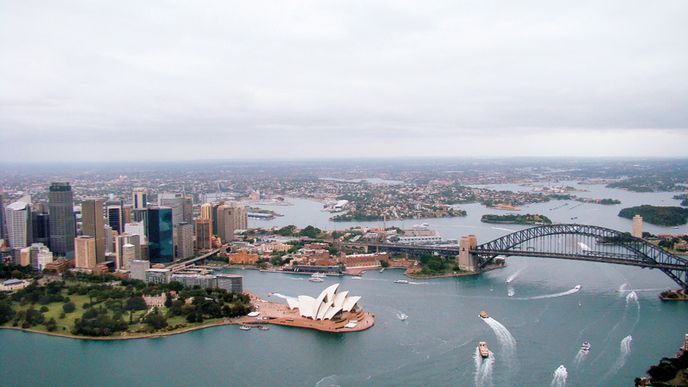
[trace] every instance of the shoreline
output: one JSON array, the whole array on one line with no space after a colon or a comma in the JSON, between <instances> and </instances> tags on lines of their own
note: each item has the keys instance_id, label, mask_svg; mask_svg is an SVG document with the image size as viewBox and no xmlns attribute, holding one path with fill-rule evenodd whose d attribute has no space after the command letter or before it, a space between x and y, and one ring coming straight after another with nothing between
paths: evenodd
<instances>
[{"instance_id":1,"label":"shoreline","mask_svg":"<svg viewBox=\"0 0 688 387\"><path fill-rule=\"evenodd\" d=\"M470 272L450 273L433 275L423 276L417 276L412 273L403 273L406 277L414 279L436 279L445 278L462 277L479 275L485 272L507 267L507 265L502 265L498 266L494 266L486 268L479 272Z\"/></svg>"}]
</instances>

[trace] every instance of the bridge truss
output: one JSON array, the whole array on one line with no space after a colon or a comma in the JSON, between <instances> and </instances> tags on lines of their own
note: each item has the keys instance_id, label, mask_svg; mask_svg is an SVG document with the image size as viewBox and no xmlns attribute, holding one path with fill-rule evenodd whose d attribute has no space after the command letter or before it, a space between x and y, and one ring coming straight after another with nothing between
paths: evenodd
<instances>
[{"instance_id":1,"label":"bridge truss","mask_svg":"<svg viewBox=\"0 0 688 387\"><path fill-rule=\"evenodd\" d=\"M612 229L597 226L574 224L553 224L533 227L518 231L480 245L470 251L478 258L480 269L486 268L498 255L511 256L527 256L611 263L658 269L663 272L684 289L688 289L688 259L671 254L663 249L644 240Z\"/></svg>"}]
</instances>

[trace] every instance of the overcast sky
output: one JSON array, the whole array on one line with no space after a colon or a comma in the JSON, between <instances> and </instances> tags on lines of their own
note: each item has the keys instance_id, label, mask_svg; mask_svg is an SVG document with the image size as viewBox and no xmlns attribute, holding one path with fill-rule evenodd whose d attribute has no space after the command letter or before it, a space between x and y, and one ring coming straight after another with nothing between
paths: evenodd
<instances>
[{"instance_id":1,"label":"overcast sky","mask_svg":"<svg viewBox=\"0 0 688 387\"><path fill-rule=\"evenodd\" d=\"M688 156L688 3L684 1L412 1L186 1L0 1L0 161L159 160L249 158L390 157L429 156Z\"/></svg>"}]
</instances>

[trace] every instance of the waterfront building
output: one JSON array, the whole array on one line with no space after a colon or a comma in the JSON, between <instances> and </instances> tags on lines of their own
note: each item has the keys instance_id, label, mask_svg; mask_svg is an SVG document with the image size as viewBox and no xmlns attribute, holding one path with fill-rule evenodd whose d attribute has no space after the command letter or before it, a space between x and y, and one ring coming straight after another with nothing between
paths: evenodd
<instances>
[{"instance_id":1,"label":"waterfront building","mask_svg":"<svg viewBox=\"0 0 688 387\"><path fill-rule=\"evenodd\" d=\"M633 216L632 236L633 236L637 238L642 238L643 236L643 220L642 216L638 215Z\"/></svg>"},{"instance_id":2,"label":"waterfront building","mask_svg":"<svg viewBox=\"0 0 688 387\"><path fill-rule=\"evenodd\" d=\"M95 268L97 264L96 257L96 242L94 236L80 236L75 238L74 244L75 246L75 267L81 269L89 269L91 270Z\"/></svg>"},{"instance_id":3,"label":"waterfront building","mask_svg":"<svg viewBox=\"0 0 688 387\"><path fill-rule=\"evenodd\" d=\"M145 278L146 282L153 283L165 284L170 282L171 276L171 269L162 269L152 268L145 271Z\"/></svg>"},{"instance_id":4,"label":"waterfront building","mask_svg":"<svg viewBox=\"0 0 688 387\"><path fill-rule=\"evenodd\" d=\"M198 286L202 288L217 288L217 278L215 275L205 274L174 274L170 277L172 281L176 281L181 283L187 287L191 287Z\"/></svg>"},{"instance_id":5,"label":"waterfront building","mask_svg":"<svg viewBox=\"0 0 688 387\"><path fill-rule=\"evenodd\" d=\"M130 278L140 280L146 281L146 271L150 269L150 262L147 260L132 260L129 267L130 273Z\"/></svg>"},{"instance_id":6,"label":"waterfront building","mask_svg":"<svg viewBox=\"0 0 688 387\"><path fill-rule=\"evenodd\" d=\"M228 259L230 264L243 265L255 265L260 258L260 256L256 254L250 253L244 249L239 251L228 255Z\"/></svg>"},{"instance_id":7,"label":"waterfront building","mask_svg":"<svg viewBox=\"0 0 688 387\"><path fill-rule=\"evenodd\" d=\"M58 256L63 256L72 257L74 254L74 247L76 232L74 210L73 195L70 184L65 182L55 182L50 185L48 195L49 231L50 244L49 245L54 254Z\"/></svg>"},{"instance_id":8,"label":"waterfront building","mask_svg":"<svg viewBox=\"0 0 688 387\"><path fill-rule=\"evenodd\" d=\"M237 206L234 204L229 205L220 205L217 210L217 220L218 234L224 243L225 242L230 241L234 239L234 234L236 230L246 230L248 223L248 212L246 208Z\"/></svg>"},{"instance_id":9,"label":"waterfront building","mask_svg":"<svg viewBox=\"0 0 688 387\"><path fill-rule=\"evenodd\" d=\"M208 250L212 248L212 224L210 219L196 219L196 250Z\"/></svg>"},{"instance_id":10,"label":"waterfront building","mask_svg":"<svg viewBox=\"0 0 688 387\"><path fill-rule=\"evenodd\" d=\"M177 252L177 258L183 259L192 257L194 252L193 227L192 223L183 222L178 225Z\"/></svg>"},{"instance_id":11,"label":"waterfront building","mask_svg":"<svg viewBox=\"0 0 688 387\"><path fill-rule=\"evenodd\" d=\"M163 263L172 262L174 258L173 229L172 218L172 209L168 207L159 207L151 206L148 210L148 215L147 230L149 254L151 263Z\"/></svg>"},{"instance_id":12,"label":"waterfront building","mask_svg":"<svg viewBox=\"0 0 688 387\"><path fill-rule=\"evenodd\" d=\"M243 276L239 275L231 274L217 274L217 287L224 289L231 292L242 293L243 291Z\"/></svg>"},{"instance_id":13,"label":"waterfront building","mask_svg":"<svg viewBox=\"0 0 688 387\"><path fill-rule=\"evenodd\" d=\"M81 206L82 222L81 230L83 235L94 236L96 247L96 262L101 264L105 259L105 225L103 213L103 199L87 199L83 201Z\"/></svg>"},{"instance_id":14,"label":"waterfront building","mask_svg":"<svg viewBox=\"0 0 688 387\"><path fill-rule=\"evenodd\" d=\"M323 290L317 298L301 295L296 298L287 298L287 302L290 309L298 309L299 313L302 317L309 318L315 320L330 320L335 319L340 313L345 312L356 311L361 297L357 296L350 297L347 290L337 294L338 284L334 284Z\"/></svg>"},{"instance_id":15,"label":"waterfront building","mask_svg":"<svg viewBox=\"0 0 688 387\"><path fill-rule=\"evenodd\" d=\"M30 236L31 230L31 226L30 222L31 216L31 208L28 202L20 200L10 204L5 210L5 214L7 223L7 239L10 247L14 249L19 249L27 247L31 240Z\"/></svg>"}]
</instances>

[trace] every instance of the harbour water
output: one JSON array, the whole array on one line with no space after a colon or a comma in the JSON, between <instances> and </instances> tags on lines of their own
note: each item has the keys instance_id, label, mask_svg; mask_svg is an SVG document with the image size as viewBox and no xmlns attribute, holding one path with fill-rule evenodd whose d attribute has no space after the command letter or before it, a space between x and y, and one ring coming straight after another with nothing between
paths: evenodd
<instances>
[{"instance_id":1,"label":"harbour water","mask_svg":"<svg viewBox=\"0 0 688 387\"><path fill-rule=\"evenodd\" d=\"M2 385L141 385L234 385L345 386L368 385L452 385L539 386L565 382L566 386L631 385L633 380L662 357L674 355L688 327L688 303L663 303L657 299L658 291L676 286L660 271L604 264L535 258L509 258L507 268L486 273L478 277L451 278L396 284L392 281L403 278L400 270L370 271L360 280L327 277L324 283L311 283L302 277L249 270L234 270L244 276L244 288L266 299L271 291L288 296L303 294L316 295L327 286L340 281L341 289L362 296L361 306L376 314L376 325L366 332L338 335L274 326L268 331L241 331L235 326L224 326L161 339L114 342L86 342L11 331L0 331L0 357ZM623 203L617 206L606 206L568 202L552 202L526 206L520 213L542 213L556 222L571 222L570 217L578 216L576 221L630 231L630 221L616 217L619 208L640 204L676 205L671 193L637 194L616 190L600 193L590 191L578 196L619 198ZM521 226L481 224L479 215L495 211L475 204L461 206L470 214L464 218L403 221L405 227L425 221L447 238L472 233L485 241L504 234ZM296 205L273 207L286 216L270 221L253 221L253 225L310 225L331 229L349 225L330 222L320 203L289 198ZM489 365L476 364L475 351L479 341L486 341L492 353ZM646 225L646 230L655 233L686 233L685 226L677 230ZM590 341L591 351L583 356L579 352L582 341ZM477 314L486 309L493 321L483 321ZM398 318L399 311L409 316L404 322Z\"/></svg>"}]
</instances>

